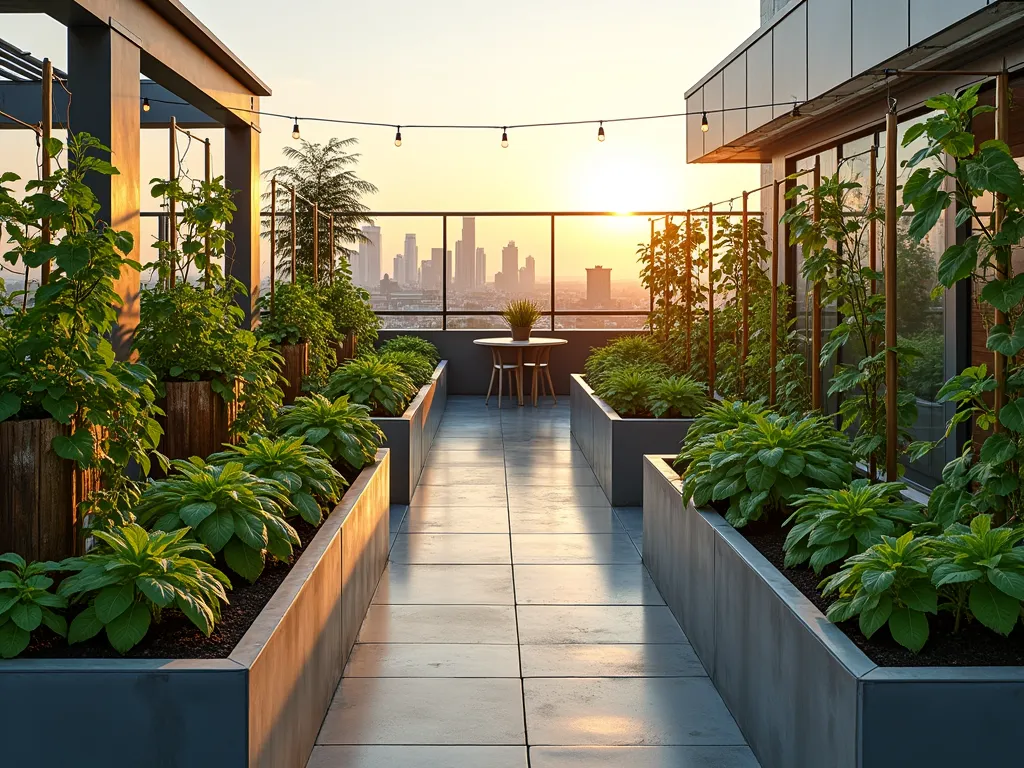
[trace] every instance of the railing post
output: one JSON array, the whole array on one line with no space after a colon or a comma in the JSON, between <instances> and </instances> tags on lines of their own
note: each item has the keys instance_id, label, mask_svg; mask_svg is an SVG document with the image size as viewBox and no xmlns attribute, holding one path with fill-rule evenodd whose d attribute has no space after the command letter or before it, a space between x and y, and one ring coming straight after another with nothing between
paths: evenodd
<instances>
[{"instance_id":1,"label":"railing post","mask_svg":"<svg viewBox=\"0 0 1024 768\"><path fill-rule=\"evenodd\" d=\"M276 271L277 231L277 213L276 209L277 201L277 180L275 175L271 180L270 243L269 269L270 273L270 312L273 318L275 295Z\"/></svg>"},{"instance_id":2,"label":"railing post","mask_svg":"<svg viewBox=\"0 0 1024 768\"><path fill-rule=\"evenodd\" d=\"M42 71L41 134L42 145L41 162L41 175L44 182L50 178L52 171L51 158L48 145L52 134L52 117L53 103L52 99L53 71L52 63L48 58L43 61ZM47 245L51 244L51 236L50 219L47 217L42 220L42 229L41 236L43 244ZM41 264L40 285L46 285L49 280L51 263L48 258ZM28 283L26 279L25 290L28 291Z\"/></svg>"},{"instance_id":3,"label":"railing post","mask_svg":"<svg viewBox=\"0 0 1024 768\"><path fill-rule=\"evenodd\" d=\"M176 201L172 192L168 201L169 237L170 249L169 258L170 262L169 287L174 288L176 281L177 222L176 215L177 210ZM169 180L173 183L177 178L177 131L176 118L172 116L170 122L169 145Z\"/></svg>"},{"instance_id":4,"label":"railing post","mask_svg":"<svg viewBox=\"0 0 1024 768\"><path fill-rule=\"evenodd\" d=\"M709 304L708 327L708 380L709 394L714 397L716 378L716 351L714 315L715 311L714 301L715 297L713 272L714 274L714 246L713 242L714 232L714 215L713 202L709 205L708 224L708 235L709 283L708 288Z\"/></svg>"},{"instance_id":5,"label":"railing post","mask_svg":"<svg viewBox=\"0 0 1024 768\"><path fill-rule=\"evenodd\" d=\"M884 271L886 367L885 371L886 389L886 472L888 482L898 481L898 420L897 405L898 383L897 330L897 298L896 294L897 278L897 266L896 262L898 239L897 190L898 179L897 172L898 127L895 104L891 104L886 117L886 158L885 223L886 234Z\"/></svg>"},{"instance_id":6,"label":"railing post","mask_svg":"<svg viewBox=\"0 0 1024 768\"><path fill-rule=\"evenodd\" d=\"M442 295L442 330L447 331L447 306L448 280L449 267L448 263L447 234L447 216L442 216L442 273L441 277Z\"/></svg>"},{"instance_id":7,"label":"railing post","mask_svg":"<svg viewBox=\"0 0 1024 768\"><path fill-rule=\"evenodd\" d=\"M550 238L551 256L550 279L550 319L551 331L555 331L555 254L556 250L555 239L555 216L552 214L550 218Z\"/></svg>"},{"instance_id":8,"label":"railing post","mask_svg":"<svg viewBox=\"0 0 1024 768\"><path fill-rule=\"evenodd\" d=\"M769 403L773 407L776 403L778 351L778 280L780 247L779 242L779 222L780 218L779 201L780 182L776 179L772 184L773 194L772 217L771 288L771 312L769 350Z\"/></svg>"},{"instance_id":9,"label":"railing post","mask_svg":"<svg viewBox=\"0 0 1024 768\"><path fill-rule=\"evenodd\" d=\"M821 354L823 330L820 281L816 280L812 287L812 342L811 346L812 410L819 410L823 408L821 363L820 358ZM816 226L820 223L821 205L819 190L821 179L820 155L815 157L813 173L813 221Z\"/></svg>"}]
</instances>

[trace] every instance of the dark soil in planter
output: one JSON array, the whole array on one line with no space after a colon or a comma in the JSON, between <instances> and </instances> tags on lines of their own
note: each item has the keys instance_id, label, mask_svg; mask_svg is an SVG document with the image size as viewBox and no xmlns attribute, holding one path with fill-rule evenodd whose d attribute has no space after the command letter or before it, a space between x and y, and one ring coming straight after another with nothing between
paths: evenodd
<instances>
[{"instance_id":1,"label":"dark soil in planter","mask_svg":"<svg viewBox=\"0 0 1024 768\"><path fill-rule=\"evenodd\" d=\"M36 632L33 641L20 658L147 658L170 659L214 659L227 658L280 586L298 558L315 536L317 529L296 516L288 519L299 535L301 546L296 548L292 563L281 563L269 557L263 573L253 585L236 575L225 570L234 587L228 594L229 604L222 607L222 620L208 638L178 611L167 611L159 624L152 624L146 638L123 657L108 644L104 631L88 642L71 645L45 628Z\"/></svg>"}]
</instances>

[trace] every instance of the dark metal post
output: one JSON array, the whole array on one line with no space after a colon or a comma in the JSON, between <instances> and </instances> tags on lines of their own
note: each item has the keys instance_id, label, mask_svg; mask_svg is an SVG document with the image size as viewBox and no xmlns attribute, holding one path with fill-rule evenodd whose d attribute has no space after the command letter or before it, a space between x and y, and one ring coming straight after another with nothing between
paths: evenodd
<instances>
[{"instance_id":1,"label":"dark metal post","mask_svg":"<svg viewBox=\"0 0 1024 768\"><path fill-rule=\"evenodd\" d=\"M169 199L168 211L170 244L170 252L169 256L170 262L169 287L173 288L176 283L176 268L177 230L177 207L173 193ZM176 119L172 116L170 121L169 144L169 181L174 182L177 178L177 130Z\"/></svg>"},{"instance_id":2,"label":"dark metal post","mask_svg":"<svg viewBox=\"0 0 1024 768\"><path fill-rule=\"evenodd\" d=\"M745 395L745 363L748 355L749 339L749 315L748 282L749 243L748 230L748 192L744 191L742 195L742 250L741 273L741 289L742 323L740 360L739 368L740 374L740 393Z\"/></svg>"},{"instance_id":3,"label":"dark metal post","mask_svg":"<svg viewBox=\"0 0 1024 768\"><path fill-rule=\"evenodd\" d=\"M442 216L442 274L441 278L442 292L442 330L447 330L447 303L448 281L448 274L449 268L448 264L447 237L447 216Z\"/></svg>"},{"instance_id":4,"label":"dark metal post","mask_svg":"<svg viewBox=\"0 0 1024 768\"><path fill-rule=\"evenodd\" d=\"M1008 74L1004 72L996 77L996 96L995 139L1009 144L1009 126L1010 94ZM996 383L994 396L995 432L1005 431L998 418L1000 410L1007 404L1006 384L1007 374L1007 358L1003 353L993 352L993 373ZM1012 277L1011 249L1006 246L995 249L996 280L1005 280ZM995 206L994 229L997 233L1001 230L1006 211L1005 196L995 195ZM994 315L994 325L1008 325L1007 313L996 308Z\"/></svg>"},{"instance_id":5,"label":"dark metal post","mask_svg":"<svg viewBox=\"0 0 1024 768\"><path fill-rule=\"evenodd\" d=\"M312 257L313 279L313 285L319 285L319 276L318 272L319 264L319 208L317 203L313 203L313 208Z\"/></svg>"},{"instance_id":6,"label":"dark metal post","mask_svg":"<svg viewBox=\"0 0 1024 768\"><path fill-rule=\"evenodd\" d=\"M885 240L884 287L885 298L886 388L886 468L887 480L893 482L898 480L898 460L897 451L898 429L897 401L898 385L897 328L897 266L896 261L898 237L897 192L897 164L898 134L897 117L894 103L886 116L886 135Z\"/></svg>"},{"instance_id":7,"label":"dark metal post","mask_svg":"<svg viewBox=\"0 0 1024 768\"><path fill-rule=\"evenodd\" d=\"M669 240L669 228L671 224L671 217L667 215L665 218L665 228L663 236L664 264L664 329L665 341L668 342L670 334L670 303L671 299L670 290L670 276L671 270L670 263Z\"/></svg>"},{"instance_id":8,"label":"dark metal post","mask_svg":"<svg viewBox=\"0 0 1024 768\"><path fill-rule=\"evenodd\" d=\"M335 261L335 219L333 213L329 215L329 235L330 239L329 256L329 281L332 286L334 283Z\"/></svg>"},{"instance_id":9,"label":"dark metal post","mask_svg":"<svg viewBox=\"0 0 1024 768\"><path fill-rule=\"evenodd\" d=\"M709 205L708 222L708 234L709 284L708 288L709 304L708 327L708 381L709 393L712 397L715 392L716 366L715 320L714 303L715 298L713 273L714 269L714 247L713 243L714 229L714 217L713 202Z\"/></svg>"},{"instance_id":10,"label":"dark metal post","mask_svg":"<svg viewBox=\"0 0 1024 768\"><path fill-rule=\"evenodd\" d=\"M555 331L555 254L556 250L555 237L555 216L551 214L550 221L550 245L551 249L550 286L550 318L551 330Z\"/></svg>"},{"instance_id":11,"label":"dark metal post","mask_svg":"<svg viewBox=\"0 0 1024 768\"><path fill-rule=\"evenodd\" d=\"M51 158L48 145L51 137L53 104L52 97L53 73L52 63L48 58L43 60L42 73L42 87L41 138L42 142L41 165L41 174L44 181L50 178L52 171ZM50 219L46 217L42 221L42 243L48 245L51 241ZM49 279L51 266L50 260L46 259L42 264L41 269L40 285L46 285ZM28 280L24 289L28 292Z\"/></svg>"},{"instance_id":12,"label":"dark metal post","mask_svg":"<svg viewBox=\"0 0 1024 768\"><path fill-rule=\"evenodd\" d=\"M269 270L270 272L270 313L273 317L275 296L276 270L277 230L277 180L275 175L271 181L270 242Z\"/></svg>"},{"instance_id":13,"label":"dark metal post","mask_svg":"<svg viewBox=\"0 0 1024 768\"><path fill-rule=\"evenodd\" d=\"M776 403L778 351L778 281L780 245L779 240L779 222L780 218L779 201L780 182L776 180L772 184L773 193L772 216L771 287L771 312L769 350L769 403L773 407Z\"/></svg>"},{"instance_id":14,"label":"dark metal post","mask_svg":"<svg viewBox=\"0 0 1024 768\"><path fill-rule=\"evenodd\" d=\"M210 141L207 137L204 142L204 179L207 186L211 183L212 177L212 150ZM205 280L207 289L212 287L212 275L211 266L212 253L210 237L206 236L204 246L206 261Z\"/></svg>"},{"instance_id":15,"label":"dark metal post","mask_svg":"<svg viewBox=\"0 0 1024 768\"><path fill-rule=\"evenodd\" d=\"M877 209L877 159L878 149L877 144L871 147L869 155L869 165L870 185L868 202L869 222L869 268L872 272L876 272L878 267L877 262L878 243L877 222L875 216ZM878 476L876 453L872 452L868 461L869 476L872 481L877 480ZM876 352L878 339L873 335L870 341L870 349L869 354L873 356ZM877 280L873 277L870 282L870 288L872 295L877 294Z\"/></svg>"},{"instance_id":16,"label":"dark metal post","mask_svg":"<svg viewBox=\"0 0 1024 768\"><path fill-rule=\"evenodd\" d=\"M296 283L297 235L296 198L296 192L293 186L290 189L291 219L291 272L290 276L292 285Z\"/></svg>"},{"instance_id":17,"label":"dark metal post","mask_svg":"<svg viewBox=\"0 0 1024 768\"><path fill-rule=\"evenodd\" d=\"M823 330L820 281L815 281L812 288L812 336L811 351L812 401L811 405L813 410L821 410L823 406L821 364L820 358L821 354ZM821 209L821 203L819 189L821 182L820 155L815 157L815 162L813 172L813 220L816 226L820 223Z\"/></svg>"},{"instance_id":18,"label":"dark metal post","mask_svg":"<svg viewBox=\"0 0 1024 768\"><path fill-rule=\"evenodd\" d=\"M654 326L651 318L655 309L654 287L655 269L655 251L654 247L655 225L655 220L650 217L649 266L649 301L650 305L648 321L652 335L654 334Z\"/></svg>"}]
</instances>

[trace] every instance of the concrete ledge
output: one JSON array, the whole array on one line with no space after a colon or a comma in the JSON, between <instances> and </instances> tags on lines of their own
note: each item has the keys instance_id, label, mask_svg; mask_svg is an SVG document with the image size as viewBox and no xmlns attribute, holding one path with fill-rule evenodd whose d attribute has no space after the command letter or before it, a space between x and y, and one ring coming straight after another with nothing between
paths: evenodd
<instances>
[{"instance_id":1,"label":"concrete ledge","mask_svg":"<svg viewBox=\"0 0 1024 768\"><path fill-rule=\"evenodd\" d=\"M674 456L644 456L644 514L643 559L651 575L731 711L763 768L904 768L909 765L927 765L931 768L1003 764L1020 760L1015 724L1024 705L1024 668L880 668L717 513L683 506L679 478L665 460ZM973 736L962 744L952 744L940 734L966 727Z\"/></svg>"},{"instance_id":2,"label":"concrete ledge","mask_svg":"<svg viewBox=\"0 0 1024 768\"><path fill-rule=\"evenodd\" d=\"M606 403L596 395L580 374L570 376L570 405L572 434L594 471L602 488L613 506L640 506L643 500L643 454L677 453L693 419L623 419Z\"/></svg>"},{"instance_id":3,"label":"concrete ledge","mask_svg":"<svg viewBox=\"0 0 1024 768\"><path fill-rule=\"evenodd\" d=\"M352 647L344 639L355 637L387 559L390 453L382 448L375 463L363 470L228 658L209 660L89 659L0 661L0 699L8 703L0 722L5 764L38 768L136 768L141 765L174 768L304 768ZM60 723L60 738L53 738L54 723ZM89 744L106 744L104 749L83 748Z\"/></svg>"},{"instance_id":4,"label":"concrete ledge","mask_svg":"<svg viewBox=\"0 0 1024 768\"><path fill-rule=\"evenodd\" d=\"M423 387L401 416L393 417L374 417L373 421L385 432L385 445L391 451L391 502L398 504L408 504L416 488L427 456L446 407L448 386L448 360L441 360L435 370L431 382Z\"/></svg>"}]
</instances>

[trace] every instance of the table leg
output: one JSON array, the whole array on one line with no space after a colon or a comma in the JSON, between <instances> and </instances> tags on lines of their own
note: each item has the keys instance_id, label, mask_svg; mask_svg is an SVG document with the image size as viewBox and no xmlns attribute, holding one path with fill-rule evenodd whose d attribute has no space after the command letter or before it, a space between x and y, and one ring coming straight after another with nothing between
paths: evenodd
<instances>
[{"instance_id":1,"label":"table leg","mask_svg":"<svg viewBox=\"0 0 1024 768\"><path fill-rule=\"evenodd\" d=\"M517 368L516 372L517 378L518 400L518 404L521 408L524 404L523 392L524 372L524 352L521 347L517 349Z\"/></svg>"}]
</instances>

